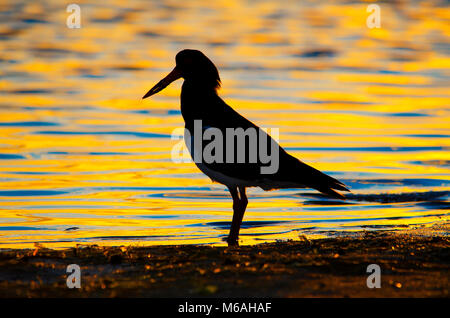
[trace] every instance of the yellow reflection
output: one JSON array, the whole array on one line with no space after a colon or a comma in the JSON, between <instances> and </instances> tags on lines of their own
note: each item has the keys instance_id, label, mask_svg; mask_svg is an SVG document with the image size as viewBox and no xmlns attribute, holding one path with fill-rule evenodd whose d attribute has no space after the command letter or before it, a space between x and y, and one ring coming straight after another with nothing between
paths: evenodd
<instances>
[{"instance_id":1,"label":"yellow reflection","mask_svg":"<svg viewBox=\"0 0 450 318\"><path fill-rule=\"evenodd\" d=\"M265 192L254 188L249 191L250 200L241 237L243 244L292 239L304 234L312 238L326 236L332 231L356 232L371 227L392 229L425 225L447 220L448 197L382 204L383 195L407 193L418 196L450 191L448 167L450 161L448 77L450 62L445 46L450 34L448 19L449 8L430 3L416 5L383 3L382 29L366 28L367 4L336 1L306 5L299 2L191 1L185 3L126 1L106 3L82 2L82 28L75 31L64 26L67 15L64 2L48 0L39 3L8 1L2 4L12 17L1 27L0 84L0 247L33 247L36 241L50 247L66 247L84 243L101 245L206 244L224 245L232 212L231 199L223 186L214 184L191 163L175 164L171 159L171 151L176 142L170 138L173 129L185 126L179 110L181 79L150 100L141 101L142 95L173 68L175 53L184 48L197 48L206 53L220 69L223 87L220 92L226 101L243 115L261 126L280 129L280 142L291 154L349 184L355 195L374 194L379 200L371 203L352 198L344 205L309 196L314 191L300 189Z\"/></svg>"}]
</instances>

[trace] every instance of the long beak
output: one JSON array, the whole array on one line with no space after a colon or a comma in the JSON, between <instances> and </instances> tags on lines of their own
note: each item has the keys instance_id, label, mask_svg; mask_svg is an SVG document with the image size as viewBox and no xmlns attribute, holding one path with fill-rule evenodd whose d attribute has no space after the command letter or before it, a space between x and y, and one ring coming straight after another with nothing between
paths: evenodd
<instances>
[{"instance_id":1,"label":"long beak","mask_svg":"<svg viewBox=\"0 0 450 318\"><path fill-rule=\"evenodd\" d=\"M171 83L181 77L181 73L177 67L175 67L165 78L160 81L144 95L142 99L144 99L153 95L159 92L165 88Z\"/></svg>"}]
</instances>

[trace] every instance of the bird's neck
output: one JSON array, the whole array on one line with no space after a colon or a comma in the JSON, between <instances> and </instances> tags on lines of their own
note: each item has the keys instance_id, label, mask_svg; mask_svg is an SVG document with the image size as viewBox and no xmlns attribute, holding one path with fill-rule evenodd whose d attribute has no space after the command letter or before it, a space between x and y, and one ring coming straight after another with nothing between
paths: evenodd
<instances>
[{"instance_id":1,"label":"bird's neck","mask_svg":"<svg viewBox=\"0 0 450 318\"><path fill-rule=\"evenodd\" d=\"M203 81L196 79L185 79L182 86L182 93L195 94L201 94L202 96L213 95L217 95L216 87L211 83L207 83Z\"/></svg>"},{"instance_id":2,"label":"bird's neck","mask_svg":"<svg viewBox=\"0 0 450 318\"><path fill-rule=\"evenodd\" d=\"M181 97L181 109L182 115L187 125L196 119L202 119L208 111L212 111L217 103L218 96L216 89L210 86L191 80L185 80L182 86Z\"/></svg>"}]
</instances>

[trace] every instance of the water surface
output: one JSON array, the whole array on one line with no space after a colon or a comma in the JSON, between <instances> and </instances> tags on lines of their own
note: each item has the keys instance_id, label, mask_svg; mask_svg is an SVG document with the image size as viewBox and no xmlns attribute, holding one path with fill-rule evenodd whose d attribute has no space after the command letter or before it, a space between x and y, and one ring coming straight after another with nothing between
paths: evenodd
<instances>
[{"instance_id":1,"label":"water surface","mask_svg":"<svg viewBox=\"0 0 450 318\"><path fill-rule=\"evenodd\" d=\"M445 1L407 1L394 4L382 3L382 29L366 28L367 4L354 1L307 2L291 1L141 1L81 2L82 29L68 29L65 24L67 16L65 4L58 1L14 1L2 1L0 8L0 247L30 247L37 242L50 247L62 247L85 243L105 245L198 244L223 244L222 238L227 235L232 213L230 196L222 185L214 184L191 163L174 164L171 159L171 149L178 142L170 138L174 128L183 127L179 106L180 80L149 100L141 101L141 96L172 69L176 52L185 48L199 48L219 66L222 82L221 96L243 115L261 126L280 128L280 142L290 153L347 184L352 191L345 202L328 199L309 189L292 189L267 192L257 189L249 189L249 204L241 231L242 244L342 234L351 232L419 227L448 220L450 205L450 150L449 41L448 6Z\"/></svg>"}]
</instances>

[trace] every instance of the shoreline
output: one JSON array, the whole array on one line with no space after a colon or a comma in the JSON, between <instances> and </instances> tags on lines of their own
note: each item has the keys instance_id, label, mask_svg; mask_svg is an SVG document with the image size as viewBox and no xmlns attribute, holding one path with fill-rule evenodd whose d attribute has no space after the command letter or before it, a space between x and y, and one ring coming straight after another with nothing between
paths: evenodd
<instances>
[{"instance_id":1,"label":"shoreline","mask_svg":"<svg viewBox=\"0 0 450 318\"><path fill-rule=\"evenodd\" d=\"M93 245L59 250L54 250L39 246L35 249L0 249L0 297L199 297L449 297L450 277L450 239L448 235L448 223L444 225L442 234L425 235L412 231L378 231L366 232L358 236L327 238L310 240L301 237L299 241L290 241L229 248L196 245L133 247L101 247ZM69 289L66 284L67 275L66 270L69 264L78 264L81 269L81 288ZM366 268L370 264L379 264L381 272L381 288L368 289L366 281L369 275Z\"/></svg>"}]
</instances>

